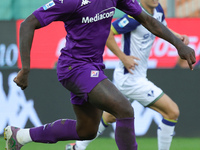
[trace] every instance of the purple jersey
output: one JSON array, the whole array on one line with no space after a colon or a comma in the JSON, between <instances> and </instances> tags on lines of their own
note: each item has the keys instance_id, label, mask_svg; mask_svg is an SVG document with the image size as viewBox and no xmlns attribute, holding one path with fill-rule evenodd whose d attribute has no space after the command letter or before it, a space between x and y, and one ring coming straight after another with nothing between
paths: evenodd
<instances>
[{"instance_id":1,"label":"purple jersey","mask_svg":"<svg viewBox=\"0 0 200 150\"><path fill-rule=\"evenodd\" d=\"M104 69L103 59L102 55L103 55L105 45L110 29L112 18L114 14L116 8L117 8L132 16L136 16L140 14L142 10L140 6L136 0L53 0L48 3L34 12L33 13L40 22L41 26L45 26L49 24L54 21L60 21L64 22L65 28L67 32L66 41L66 45L61 51L57 68L59 81L70 76L66 70L69 66L72 68L80 67L80 65L86 65L87 63L91 63L100 67Z\"/></svg>"}]
</instances>

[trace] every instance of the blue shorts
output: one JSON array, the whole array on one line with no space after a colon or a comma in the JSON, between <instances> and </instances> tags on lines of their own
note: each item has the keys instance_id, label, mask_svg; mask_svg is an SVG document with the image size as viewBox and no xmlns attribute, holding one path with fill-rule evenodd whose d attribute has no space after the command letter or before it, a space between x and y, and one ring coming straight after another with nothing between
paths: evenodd
<instances>
[{"instance_id":1,"label":"blue shorts","mask_svg":"<svg viewBox=\"0 0 200 150\"><path fill-rule=\"evenodd\" d=\"M104 79L108 77L104 74L103 69L101 69L101 67L96 66L92 64L85 64L87 65L82 65L76 68L72 68L70 71L68 70L69 75L70 73L70 78L68 75L68 77L61 80L60 81L63 86L70 91L71 91L71 103L74 104L81 105L85 103L88 99L88 93L100 82Z\"/></svg>"}]
</instances>

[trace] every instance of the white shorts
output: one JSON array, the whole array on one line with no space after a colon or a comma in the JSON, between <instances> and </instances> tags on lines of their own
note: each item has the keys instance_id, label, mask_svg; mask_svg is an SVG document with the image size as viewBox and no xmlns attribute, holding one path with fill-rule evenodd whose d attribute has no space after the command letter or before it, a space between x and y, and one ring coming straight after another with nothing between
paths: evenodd
<instances>
[{"instance_id":1,"label":"white shorts","mask_svg":"<svg viewBox=\"0 0 200 150\"><path fill-rule=\"evenodd\" d=\"M135 100L142 104L143 106L147 107L151 105L156 102L156 101L160 99L160 97L164 94L162 90L146 78L140 78L136 80L134 80L131 78L127 78L122 85L120 82L120 80L114 81L114 83L119 90L128 98L130 102L133 102Z\"/></svg>"}]
</instances>

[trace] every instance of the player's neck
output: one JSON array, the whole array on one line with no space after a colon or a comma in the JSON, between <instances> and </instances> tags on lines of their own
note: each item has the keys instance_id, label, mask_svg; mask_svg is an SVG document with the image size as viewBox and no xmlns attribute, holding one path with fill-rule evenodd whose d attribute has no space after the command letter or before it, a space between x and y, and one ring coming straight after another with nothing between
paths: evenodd
<instances>
[{"instance_id":1,"label":"player's neck","mask_svg":"<svg viewBox=\"0 0 200 150\"><path fill-rule=\"evenodd\" d=\"M144 10L148 13L153 16L154 12L154 9L156 9L148 6L144 3L140 3L140 4Z\"/></svg>"}]
</instances>

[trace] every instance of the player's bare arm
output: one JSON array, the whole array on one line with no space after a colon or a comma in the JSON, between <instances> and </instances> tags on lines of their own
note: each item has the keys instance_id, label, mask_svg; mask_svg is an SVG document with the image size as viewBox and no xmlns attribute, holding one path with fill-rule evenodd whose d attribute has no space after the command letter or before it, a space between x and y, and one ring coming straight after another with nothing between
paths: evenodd
<instances>
[{"instance_id":1,"label":"player's bare arm","mask_svg":"<svg viewBox=\"0 0 200 150\"><path fill-rule=\"evenodd\" d=\"M182 35L176 32L169 28L168 29L178 38L186 45L190 44L189 43L189 37L186 35Z\"/></svg>"},{"instance_id":2,"label":"player's bare arm","mask_svg":"<svg viewBox=\"0 0 200 150\"><path fill-rule=\"evenodd\" d=\"M110 33L107 40L106 44L109 49L121 60L126 68L129 72L129 73L133 74L133 71L132 73L131 69L133 70L135 69L135 65L138 65L138 63L136 63L134 59L139 60L139 58L132 56L128 56L121 51L116 42L114 37L114 33L111 29L110 32Z\"/></svg>"},{"instance_id":3,"label":"player's bare arm","mask_svg":"<svg viewBox=\"0 0 200 150\"><path fill-rule=\"evenodd\" d=\"M138 21L151 32L155 35L159 37L164 39L169 42L176 47L177 50L180 57L183 59L187 60L189 66L191 70L193 70L192 63L193 65L196 61L195 55L195 51L191 48L187 46L178 38L166 27L161 23L143 11L142 12L142 13L134 18Z\"/></svg>"},{"instance_id":4,"label":"player's bare arm","mask_svg":"<svg viewBox=\"0 0 200 150\"><path fill-rule=\"evenodd\" d=\"M20 54L21 58L22 66L21 70L19 71L17 76L14 78L14 82L23 90L28 86L28 74L30 70L30 52L32 44L34 33L35 29L37 29L41 27L40 23L39 22L34 15L31 15L21 24L20 29Z\"/></svg>"}]
</instances>

